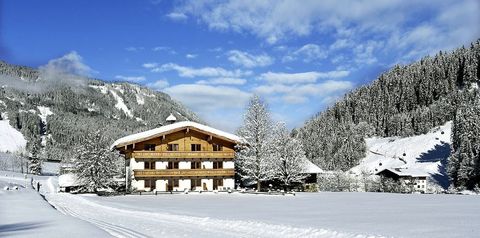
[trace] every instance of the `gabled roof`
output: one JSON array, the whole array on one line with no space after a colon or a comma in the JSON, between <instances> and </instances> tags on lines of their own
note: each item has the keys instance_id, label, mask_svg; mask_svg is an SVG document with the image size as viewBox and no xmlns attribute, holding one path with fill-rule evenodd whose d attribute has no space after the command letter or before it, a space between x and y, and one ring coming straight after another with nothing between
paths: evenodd
<instances>
[{"instance_id":1,"label":"gabled roof","mask_svg":"<svg viewBox=\"0 0 480 238\"><path fill-rule=\"evenodd\" d=\"M412 168L386 168L374 174L377 175L387 170L401 177L426 177L430 176L430 174L420 170Z\"/></svg>"},{"instance_id":2,"label":"gabled roof","mask_svg":"<svg viewBox=\"0 0 480 238\"><path fill-rule=\"evenodd\" d=\"M117 140L112 144L112 148L116 147L117 148L131 144L140 142L155 138L164 135L190 128L200 132L214 136L237 144L244 143L244 139L240 137L233 134L222 131L211 127L190 121L182 121L150 130L126 136Z\"/></svg>"},{"instance_id":3,"label":"gabled roof","mask_svg":"<svg viewBox=\"0 0 480 238\"><path fill-rule=\"evenodd\" d=\"M175 116L172 114L170 114L166 119L167 122L174 121L176 121L177 120Z\"/></svg>"},{"instance_id":4,"label":"gabled roof","mask_svg":"<svg viewBox=\"0 0 480 238\"><path fill-rule=\"evenodd\" d=\"M306 159L306 168L304 172L304 173L313 174L324 173L324 170L323 170L319 167L310 161L311 160Z\"/></svg>"}]
</instances>

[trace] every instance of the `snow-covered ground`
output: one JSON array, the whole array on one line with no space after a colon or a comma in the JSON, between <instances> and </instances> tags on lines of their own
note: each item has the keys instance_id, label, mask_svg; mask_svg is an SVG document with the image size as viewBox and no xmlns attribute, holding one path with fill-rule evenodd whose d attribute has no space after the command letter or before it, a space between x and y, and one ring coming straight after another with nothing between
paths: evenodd
<instances>
[{"instance_id":1,"label":"snow-covered ground","mask_svg":"<svg viewBox=\"0 0 480 238\"><path fill-rule=\"evenodd\" d=\"M63 193L56 193L56 177L34 177L42 182L42 192L48 201L61 212L90 223L105 230L112 235L118 237L356 237L477 237L480 231L480 196L452 195L364 193L299 193L295 196L272 196L234 193L230 194L198 193L166 195L133 195L109 197L101 197L94 195L75 195ZM18 211L31 221L38 219L32 212L36 209ZM92 232L90 228L73 228L73 232L82 229ZM20 197L14 206L23 206ZM4 208L5 201L2 197L0 202Z\"/></svg>"},{"instance_id":2,"label":"snow-covered ground","mask_svg":"<svg viewBox=\"0 0 480 238\"><path fill-rule=\"evenodd\" d=\"M22 134L10 125L8 120L0 120L0 152L13 152L24 149L26 145L26 141Z\"/></svg>"},{"instance_id":3,"label":"snow-covered ground","mask_svg":"<svg viewBox=\"0 0 480 238\"><path fill-rule=\"evenodd\" d=\"M25 179L17 177L11 177L12 173L0 172L0 237L48 237L52 238L57 237L109 237L108 233L96 226L83 220L62 214L49 205L37 192L30 187L28 183L25 189ZM4 190L5 187L18 187L19 190Z\"/></svg>"},{"instance_id":4,"label":"snow-covered ground","mask_svg":"<svg viewBox=\"0 0 480 238\"><path fill-rule=\"evenodd\" d=\"M370 173L375 173L387 168L405 168L433 175L442 185L446 186L444 166L445 159L449 156L450 152L451 137L451 122L447 122L445 125L432 129L429 133L421 135L403 138L399 137L376 138L376 137L366 139L367 149L367 156L361 160L360 165L349 170L359 175L362 171Z\"/></svg>"}]
</instances>

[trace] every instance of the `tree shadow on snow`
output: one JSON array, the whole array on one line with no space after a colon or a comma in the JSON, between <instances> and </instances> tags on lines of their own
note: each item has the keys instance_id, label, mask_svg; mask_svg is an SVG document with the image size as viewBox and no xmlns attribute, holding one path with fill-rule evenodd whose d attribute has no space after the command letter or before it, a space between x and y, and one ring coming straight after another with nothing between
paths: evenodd
<instances>
[{"instance_id":1,"label":"tree shadow on snow","mask_svg":"<svg viewBox=\"0 0 480 238\"><path fill-rule=\"evenodd\" d=\"M430 176L437 181L439 185L446 189L447 189L450 184L449 177L446 170L447 162L452 150L450 144L442 142L441 144L437 144L433 149L421 154L419 158L417 158L417 163L424 163L438 162L442 163L438 167L439 173L433 174Z\"/></svg>"},{"instance_id":2,"label":"tree shadow on snow","mask_svg":"<svg viewBox=\"0 0 480 238\"><path fill-rule=\"evenodd\" d=\"M0 224L0 236L6 235L6 233L9 233L9 235L12 235L12 233L36 229L44 225L46 225L46 223L42 222L20 222L18 223L4 224Z\"/></svg>"}]
</instances>

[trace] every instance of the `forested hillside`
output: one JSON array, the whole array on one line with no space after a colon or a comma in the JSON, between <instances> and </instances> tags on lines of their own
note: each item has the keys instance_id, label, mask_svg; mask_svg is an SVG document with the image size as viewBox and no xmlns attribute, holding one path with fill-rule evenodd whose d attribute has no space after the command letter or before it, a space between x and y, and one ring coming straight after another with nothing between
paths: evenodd
<instances>
[{"instance_id":1,"label":"forested hillside","mask_svg":"<svg viewBox=\"0 0 480 238\"><path fill-rule=\"evenodd\" d=\"M111 141L105 142L105 146L122 136L132 133L153 128L165 123L165 119L171 112L180 120L187 120L200 121L197 116L179 103L171 99L167 94L129 83L108 83L101 81L49 70L36 69L20 66L11 65L0 61L0 120L9 120L10 125L20 131L27 140L27 152L35 143L42 148L42 154L44 158L59 160L70 157L74 147L81 142L81 138L88 132L99 130Z\"/></svg>"},{"instance_id":2,"label":"forested hillside","mask_svg":"<svg viewBox=\"0 0 480 238\"><path fill-rule=\"evenodd\" d=\"M390 70L382 74L370 84L359 88L347 94L344 98L306 122L303 127L299 129L299 136L303 142L308 158L322 168L328 170L347 170L358 164L359 160L365 156L365 137L374 136L384 137L395 136L410 136L425 133L432 128L443 124L448 121L453 120L453 149L455 154L463 149L458 140L465 139L462 145L473 143L468 149L470 158L476 156L477 160L476 172L480 175L479 161L478 155L480 131L465 130L466 127L478 129L480 118L478 107L480 96L478 92L480 72L480 39L467 47L463 47L448 53L440 52L432 57L426 57L415 63L404 66L397 65ZM466 117L471 124L463 126L459 125L459 120Z\"/></svg>"}]
</instances>

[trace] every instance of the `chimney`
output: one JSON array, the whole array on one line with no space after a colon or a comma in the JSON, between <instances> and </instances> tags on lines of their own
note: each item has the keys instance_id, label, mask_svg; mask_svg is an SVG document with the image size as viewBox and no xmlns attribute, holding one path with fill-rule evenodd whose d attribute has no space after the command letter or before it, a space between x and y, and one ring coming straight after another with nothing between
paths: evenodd
<instances>
[{"instance_id":1,"label":"chimney","mask_svg":"<svg viewBox=\"0 0 480 238\"><path fill-rule=\"evenodd\" d=\"M167 124L171 124L175 123L177 119L176 118L176 117L172 115L174 114L170 114L166 119Z\"/></svg>"}]
</instances>

